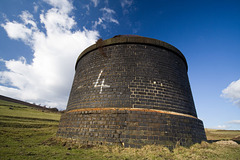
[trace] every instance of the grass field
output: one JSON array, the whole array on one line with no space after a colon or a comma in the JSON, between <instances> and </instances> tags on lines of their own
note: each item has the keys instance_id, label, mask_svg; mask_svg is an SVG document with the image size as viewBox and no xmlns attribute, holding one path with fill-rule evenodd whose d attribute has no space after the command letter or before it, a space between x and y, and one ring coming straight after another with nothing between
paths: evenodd
<instances>
[{"instance_id":1,"label":"grass field","mask_svg":"<svg viewBox=\"0 0 240 160\"><path fill-rule=\"evenodd\" d=\"M180 160L185 159L230 159L235 160L240 159L240 145L228 145L204 142L200 144L196 144L188 148L178 146L173 151L169 151L169 149L161 146L146 146L140 149L128 148L123 148L116 146L98 146L87 148L83 146L82 147L76 146L69 146L62 142L58 142L55 138L60 117L60 113L45 112L21 105L0 100L0 160L37 159L105 159L169 159L173 160L178 159ZM218 140L231 139L240 135L240 131L228 131L207 129L206 131L208 139L213 140Z\"/></svg>"},{"instance_id":2,"label":"grass field","mask_svg":"<svg viewBox=\"0 0 240 160\"><path fill-rule=\"evenodd\" d=\"M240 130L223 130L209 129L205 129L205 130L207 137L208 140L230 140L236 138L234 137L239 137L240 139Z\"/></svg>"}]
</instances>

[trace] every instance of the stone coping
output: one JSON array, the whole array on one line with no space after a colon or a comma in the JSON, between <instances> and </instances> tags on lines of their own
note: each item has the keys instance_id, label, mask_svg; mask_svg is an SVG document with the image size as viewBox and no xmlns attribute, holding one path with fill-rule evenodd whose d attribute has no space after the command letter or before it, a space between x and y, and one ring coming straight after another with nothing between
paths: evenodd
<instances>
[{"instance_id":1,"label":"stone coping","mask_svg":"<svg viewBox=\"0 0 240 160\"><path fill-rule=\"evenodd\" d=\"M79 56L76 62L76 64L75 68L82 57L83 57L90 52L99 48L101 48L107 46L119 44L143 44L150 45L158 47L164 48L171 51L177 55L183 60L186 65L186 68L188 68L186 60L183 54L175 47L167 43L156 39L139 36L133 35L120 35L116 36L113 36L115 37L106 40L102 40L100 39L94 44L85 49Z\"/></svg>"},{"instance_id":2,"label":"stone coping","mask_svg":"<svg viewBox=\"0 0 240 160\"><path fill-rule=\"evenodd\" d=\"M150 109L134 108L86 108L82 109L76 109L67 111L66 113L71 113L78 112L87 113L106 111L117 111L115 112L120 111L139 111L149 113L147 112L160 113L174 115L187 117L191 118L198 119L197 117L190 115L176 112L170 111L160 110Z\"/></svg>"}]
</instances>

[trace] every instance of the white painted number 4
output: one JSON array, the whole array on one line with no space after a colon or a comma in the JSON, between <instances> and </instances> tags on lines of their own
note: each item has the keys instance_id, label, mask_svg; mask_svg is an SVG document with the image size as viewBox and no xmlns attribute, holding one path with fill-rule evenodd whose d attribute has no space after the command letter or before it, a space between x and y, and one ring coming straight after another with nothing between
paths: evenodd
<instances>
[{"instance_id":1,"label":"white painted number 4","mask_svg":"<svg viewBox=\"0 0 240 160\"><path fill-rule=\"evenodd\" d=\"M100 87L100 93L99 91L100 95L102 93L102 89L105 88L109 88L110 86L111 85L106 85L104 84L105 80L104 78L100 83L99 85L99 82L100 78L102 73L103 73L103 70L101 70L101 72L100 72L96 81L94 84L94 88Z\"/></svg>"}]
</instances>

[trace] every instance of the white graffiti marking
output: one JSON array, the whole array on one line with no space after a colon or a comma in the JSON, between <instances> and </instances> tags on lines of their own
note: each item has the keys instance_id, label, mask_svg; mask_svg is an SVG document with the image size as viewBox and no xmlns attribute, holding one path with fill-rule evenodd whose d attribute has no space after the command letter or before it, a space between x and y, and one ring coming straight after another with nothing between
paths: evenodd
<instances>
[{"instance_id":1,"label":"white graffiti marking","mask_svg":"<svg viewBox=\"0 0 240 160\"><path fill-rule=\"evenodd\" d=\"M94 84L94 88L100 87L100 92L99 92L101 95L103 88L109 88L110 86L111 85L106 85L104 84L105 80L105 79L102 80L100 85L98 84L101 76L103 72L103 70L100 71L102 72L100 72L96 81Z\"/></svg>"}]
</instances>

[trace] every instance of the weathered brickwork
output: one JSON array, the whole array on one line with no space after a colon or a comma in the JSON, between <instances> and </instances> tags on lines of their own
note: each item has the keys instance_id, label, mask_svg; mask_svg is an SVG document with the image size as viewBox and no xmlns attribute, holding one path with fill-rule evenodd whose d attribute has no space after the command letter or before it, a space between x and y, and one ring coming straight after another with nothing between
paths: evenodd
<instances>
[{"instance_id":1,"label":"weathered brickwork","mask_svg":"<svg viewBox=\"0 0 240 160\"><path fill-rule=\"evenodd\" d=\"M84 144L99 144L118 143L127 146L135 147L147 144L162 144L168 146L172 146L177 142L183 145L189 145L206 139L202 121L198 119L196 113L191 91L187 74L187 64L185 59L181 52L174 47L164 42L152 39L141 37L134 37L122 36L103 41L86 49L79 57L76 64L76 71L70 95L66 113L62 116L58 133L59 137L72 139Z\"/></svg>"},{"instance_id":2,"label":"weathered brickwork","mask_svg":"<svg viewBox=\"0 0 240 160\"><path fill-rule=\"evenodd\" d=\"M188 114L196 116L195 106L193 109L194 105L192 99L190 90L185 88L182 86L178 84L165 80L153 80L155 81L148 80L144 80L144 78L137 78L131 82L129 86L131 93L131 99L133 99L134 105L133 103L133 108L144 108L162 110L175 111L175 112Z\"/></svg>"},{"instance_id":3,"label":"weathered brickwork","mask_svg":"<svg viewBox=\"0 0 240 160\"><path fill-rule=\"evenodd\" d=\"M172 114L160 113L152 111L124 109L113 109L109 108L108 110L103 110L99 109L95 110L82 110L71 112L69 112L62 116L61 123L59 127L58 136L63 138L67 138L75 140L82 144L92 145L99 144L117 144L122 145L126 147L139 147L143 145L150 144L159 144L170 147L175 145L176 143L180 143L180 145L188 146L195 142L195 143L200 142L205 139L205 134L203 131L203 126L202 122L196 118Z\"/></svg>"}]
</instances>

